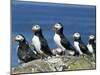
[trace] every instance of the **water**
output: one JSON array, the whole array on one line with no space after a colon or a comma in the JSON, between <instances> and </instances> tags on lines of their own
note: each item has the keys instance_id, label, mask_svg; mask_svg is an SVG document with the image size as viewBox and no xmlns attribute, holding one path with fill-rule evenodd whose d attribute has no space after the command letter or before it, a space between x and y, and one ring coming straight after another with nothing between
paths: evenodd
<instances>
[{"instance_id":1,"label":"water","mask_svg":"<svg viewBox=\"0 0 100 75\"><path fill-rule=\"evenodd\" d=\"M94 34L95 36L95 27L96 17L95 19L96 11L96 7L94 6L86 6L72 5L56 4L47 4L43 3L43 4L38 3L24 2L12 2L12 35L13 37L20 33L21 33L25 36L28 41L31 41L34 34L33 34L31 29L34 24L39 24L41 26L44 35L47 40L50 47L51 48L55 48L57 47L54 42L53 40L54 32L52 30L52 26L57 22L61 22L63 24L64 28L64 33L68 39L71 43L72 45L73 43L73 41L72 36L74 32L78 32L80 33L85 44L87 44L88 38L88 37L90 34ZM18 59L16 53L16 48L18 44L19 43L13 43L12 46L12 55L11 53L12 60L12 64L10 65L14 66L18 64L17 59Z\"/></svg>"}]
</instances>

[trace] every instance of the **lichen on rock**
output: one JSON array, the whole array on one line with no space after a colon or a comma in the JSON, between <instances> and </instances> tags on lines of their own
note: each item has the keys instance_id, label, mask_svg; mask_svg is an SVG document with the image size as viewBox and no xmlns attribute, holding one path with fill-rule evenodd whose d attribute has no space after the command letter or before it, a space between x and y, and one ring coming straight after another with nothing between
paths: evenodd
<instances>
[{"instance_id":1,"label":"lichen on rock","mask_svg":"<svg viewBox=\"0 0 100 75\"><path fill-rule=\"evenodd\" d=\"M49 72L62 71L77 70L93 69L97 68L96 67L95 61L92 57L88 56L84 55L86 56L81 56L77 57L73 56L65 56L53 57L46 60L42 60L40 59L34 60L30 62L17 65L17 66L12 69L12 74L27 73L35 73L40 72L38 73L42 72L40 73L45 72Z\"/></svg>"}]
</instances>

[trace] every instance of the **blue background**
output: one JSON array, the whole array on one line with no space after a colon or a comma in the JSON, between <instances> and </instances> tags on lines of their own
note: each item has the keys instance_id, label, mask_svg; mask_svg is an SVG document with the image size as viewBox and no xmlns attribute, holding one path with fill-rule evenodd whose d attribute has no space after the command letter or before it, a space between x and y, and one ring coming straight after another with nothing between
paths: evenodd
<instances>
[{"instance_id":1,"label":"blue background","mask_svg":"<svg viewBox=\"0 0 100 75\"><path fill-rule=\"evenodd\" d=\"M52 30L52 26L57 22L61 22L63 24L64 28L64 33L70 42L73 44L73 40L72 36L74 32L78 32L80 33L85 44L87 44L88 40L88 36L91 34L94 34L95 36L96 19L96 6L91 6L85 5L87 6L82 5L78 5L64 4L55 4L45 3L29 2L18 2L14 0L13 0L11 4L12 6L11 16L12 20L12 37L14 37L18 34L21 33L25 36L28 41L31 41L34 34L32 33L32 29L31 31L33 25L38 24L40 25L43 31L43 34L47 40L50 47L51 48L55 48L57 47L54 42L53 40L54 32ZM13 63L10 65L14 66L18 64L17 59L18 59L16 53L16 48L18 44L19 43L12 43L11 49L12 51L11 56L12 58L11 62Z\"/></svg>"}]
</instances>

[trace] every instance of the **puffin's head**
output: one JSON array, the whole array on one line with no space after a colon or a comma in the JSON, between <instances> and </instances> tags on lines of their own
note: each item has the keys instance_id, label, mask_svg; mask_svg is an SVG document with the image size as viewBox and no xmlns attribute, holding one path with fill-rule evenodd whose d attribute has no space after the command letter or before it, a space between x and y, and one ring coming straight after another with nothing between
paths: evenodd
<instances>
[{"instance_id":1,"label":"puffin's head","mask_svg":"<svg viewBox=\"0 0 100 75\"><path fill-rule=\"evenodd\" d=\"M15 38L15 41L22 42L26 39L25 38L22 34L18 34Z\"/></svg>"},{"instance_id":2,"label":"puffin's head","mask_svg":"<svg viewBox=\"0 0 100 75\"><path fill-rule=\"evenodd\" d=\"M34 25L32 28L33 33L34 32L37 32L41 30L40 26L38 25Z\"/></svg>"},{"instance_id":3,"label":"puffin's head","mask_svg":"<svg viewBox=\"0 0 100 75\"><path fill-rule=\"evenodd\" d=\"M63 32L63 27L61 23L57 23L53 26L53 30L56 32L62 30Z\"/></svg>"},{"instance_id":4,"label":"puffin's head","mask_svg":"<svg viewBox=\"0 0 100 75\"><path fill-rule=\"evenodd\" d=\"M94 35L90 35L89 38L89 40L95 40L95 36Z\"/></svg>"},{"instance_id":5,"label":"puffin's head","mask_svg":"<svg viewBox=\"0 0 100 75\"><path fill-rule=\"evenodd\" d=\"M73 34L73 36L74 40L78 40L82 38L81 37L80 33L76 32Z\"/></svg>"}]
</instances>

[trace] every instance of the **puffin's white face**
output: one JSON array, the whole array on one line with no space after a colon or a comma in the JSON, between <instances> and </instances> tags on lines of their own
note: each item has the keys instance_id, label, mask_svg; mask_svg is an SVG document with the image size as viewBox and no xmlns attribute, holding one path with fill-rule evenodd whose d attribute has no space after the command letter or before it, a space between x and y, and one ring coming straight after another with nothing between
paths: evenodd
<instances>
[{"instance_id":1,"label":"puffin's white face","mask_svg":"<svg viewBox=\"0 0 100 75\"><path fill-rule=\"evenodd\" d=\"M40 26L39 25L35 25L32 27L32 31L35 32L39 30L40 30Z\"/></svg>"},{"instance_id":2,"label":"puffin's white face","mask_svg":"<svg viewBox=\"0 0 100 75\"><path fill-rule=\"evenodd\" d=\"M78 33L74 33L73 36L75 38L80 38L80 34L77 32Z\"/></svg>"},{"instance_id":3,"label":"puffin's white face","mask_svg":"<svg viewBox=\"0 0 100 75\"><path fill-rule=\"evenodd\" d=\"M20 35L17 35L15 38L16 41L23 41L24 39L24 37Z\"/></svg>"},{"instance_id":4,"label":"puffin's white face","mask_svg":"<svg viewBox=\"0 0 100 75\"><path fill-rule=\"evenodd\" d=\"M58 23L57 22L54 26L54 30L60 30L62 27L62 25Z\"/></svg>"},{"instance_id":5,"label":"puffin's white face","mask_svg":"<svg viewBox=\"0 0 100 75\"><path fill-rule=\"evenodd\" d=\"M89 38L91 40L95 39L95 36L94 35L90 35Z\"/></svg>"}]
</instances>

